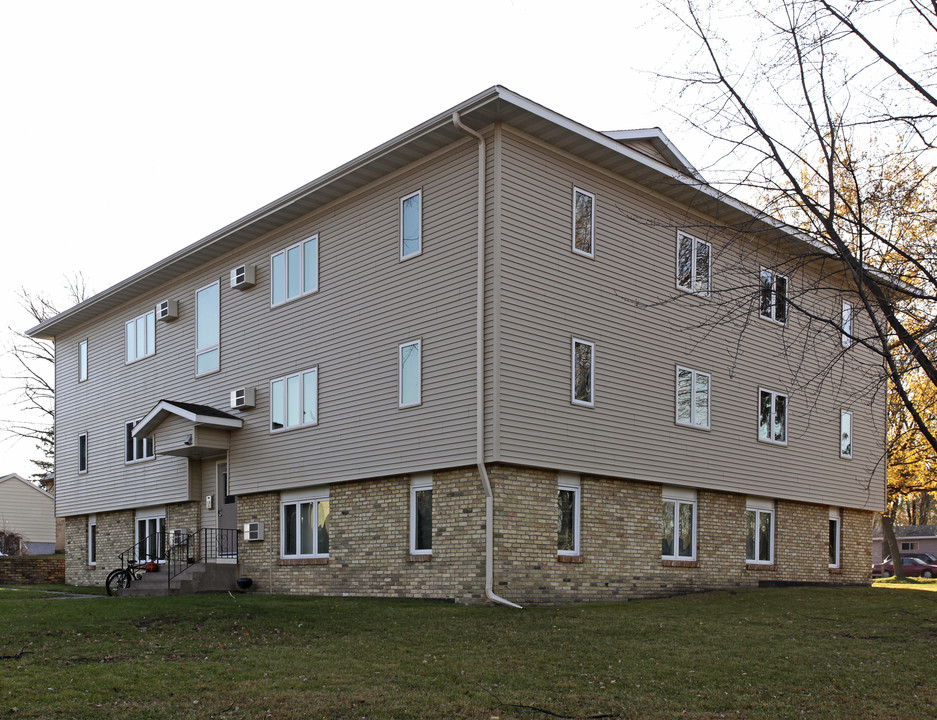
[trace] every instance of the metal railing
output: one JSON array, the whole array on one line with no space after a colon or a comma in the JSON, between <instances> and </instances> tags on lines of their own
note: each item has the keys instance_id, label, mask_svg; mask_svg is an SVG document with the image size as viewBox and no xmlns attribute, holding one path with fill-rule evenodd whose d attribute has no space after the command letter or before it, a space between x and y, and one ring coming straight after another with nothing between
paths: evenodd
<instances>
[{"instance_id":1,"label":"metal railing","mask_svg":"<svg viewBox=\"0 0 937 720\"><path fill-rule=\"evenodd\" d=\"M158 532L145 537L118 554L121 564L121 569L127 566L127 560L131 558L140 562L155 561L163 561L166 557L166 532Z\"/></svg>"},{"instance_id":2,"label":"metal railing","mask_svg":"<svg viewBox=\"0 0 937 720\"><path fill-rule=\"evenodd\" d=\"M237 560L238 556L238 531L234 529L203 528L195 533L191 533L171 544L166 553L167 575L167 583L193 565L222 558Z\"/></svg>"}]
</instances>

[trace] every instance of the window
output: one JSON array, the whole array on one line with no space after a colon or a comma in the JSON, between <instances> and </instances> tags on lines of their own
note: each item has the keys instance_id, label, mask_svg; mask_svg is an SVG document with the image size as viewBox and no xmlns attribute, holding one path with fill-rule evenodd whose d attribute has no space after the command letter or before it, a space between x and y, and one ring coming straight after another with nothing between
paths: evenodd
<instances>
[{"instance_id":1,"label":"window","mask_svg":"<svg viewBox=\"0 0 937 720\"><path fill-rule=\"evenodd\" d=\"M309 238L271 256L271 306L275 306L298 297L318 291L318 235L314 235Z\"/></svg>"},{"instance_id":2,"label":"window","mask_svg":"<svg viewBox=\"0 0 937 720\"><path fill-rule=\"evenodd\" d=\"M762 268L760 278L760 316L784 325L788 318L787 287L787 278L771 270Z\"/></svg>"},{"instance_id":3,"label":"window","mask_svg":"<svg viewBox=\"0 0 937 720\"><path fill-rule=\"evenodd\" d=\"M88 516L88 565L96 565L96 516L92 514Z\"/></svg>"},{"instance_id":4,"label":"window","mask_svg":"<svg viewBox=\"0 0 937 720\"><path fill-rule=\"evenodd\" d=\"M830 508L829 515L829 568L839 568L840 564L841 527L841 514L839 508Z\"/></svg>"},{"instance_id":5,"label":"window","mask_svg":"<svg viewBox=\"0 0 937 720\"><path fill-rule=\"evenodd\" d=\"M578 476L560 474L558 480L557 502L558 522L558 536L557 549L558 555L575 556L580 555L580 481Z\"/></svg>"},{"instance_id":6,"label":"window","mask_svg":"<svg viewBox=\"0 0 937 720\"><path fill-rule=\"evenodd\" d=\"M753 498L748 498L746 508L746 524L747 528L746 549L746 559L748 563L763 564L773 564L774 501Z\"/></svg>"},{"instance_id":7,"label":"window","mask_svg":"<svg viewBox=\"0 0 937 720\"><path fill-rule=\"evenodd\" d=\"M153 561L161 561L165 559L165 508L150 508L136 511L136 537L137 559L142 562Z\"/></svg>"},{"instance_id":8,"label":"window","mask_svg":"<svg viewBox=\"0 0 937 720\"><path fill-rule=\"evenodd\" d=\"M429 473L421 475L415 475L411 478L410 501L410 554L432 554L432 477Z\"/></svg>"},{"instance_id":9,"label":"window","mask_svg":"<svg viewBox=\"0 0 937 720\"><path fill-rule=\"evenodd\" d=\"M847 301L843 301L842 306L841 324L842 332L841 341L843 347L848 348L854 343L854 336L853 307L851 303Z\"/></svg>"},{"instance_id":10,"label":"window","mask_svg":"<svg viewBox=\"0 0 937 720\"><path fill-rule=\"evenodd\" d=\"M706 242L680 232L678 236L677 255L677 288L690 292L708 296L711 290L711 245Z\"/></svg>"},{"instance_id":11,"label":"window","mask_svg":"<svg viewBox=\"0 0 937 720\"><path fill-rule=\"evenodd\" d=\"M919 548L919 542L901 542L900 545L900 551L917 551Z\"/></svg>"},{"instance_id":12,"label":"window","mask_svg":"<svg viewBox=\"0 0 937 720\"><path fill-rule=\"evenodd\" d=\"M594 343L573 338L572 343L572 404L594 407Z\"/></svg>"},{"instance_id":13,"label":"window","mask_svg":"<svg viewBox=\"0 0 937 720\"><path fill-rule=\"evenodd\" d=\"M766 390L760 388L759 393L759 440L776 444L787 445L787 415L788 399L786 395Z\"/></svg>"},{"instance_id":14,"label":"window","mask_svg":"<svg viewBox=\"0 0 937 720\"><path fill-rule=\"evenodd\" d=\"M88 472L88 437L86 432L78 436L78 473L81 474Z\"/></svg>"},{"instance_id":15,"label":"window","mask_svg":"<svg viewBox=\"0 0 937 720\"><path fill-rule=\"evenodd\" d=\"M697 501L695 491L676 488L664 487L662 491L662 513L661 517L662 559L678 561L693 561L696 557L696 548L695 544Z\"/></svg>"},{"instance_id":16,"label":"window","mask_svg":"<svg viewBox=\"0 0 937 720\"><path fill-rule=\"evenodd\" d=\"M676 378L676 423L707 429L710 427L710 374L678 366Z\"/></svg>"},{"instance_id":17,"label":"window","mask_svg":"<svg viewBox=\"0 0 937 720\"><path fill-rule=\"evenodd\" d=\"M281 558L327 558L329 551L329 518L330 514L329 491L327 487L281 494Z\"/></svg>"},{"instance_id":18,"label":"window","mask_svg":"<svg viewBox=\"0 0 937 720\"><path fill-rule=\"evenodd\" d=\"M402 260L419 255L422 251L422 225L421 202L421 189L400 200L400 259Z\"/></svg>"},{"instance_id":19,"label":"window","mask_svg":"<svg viewBox=\"0 0 937 720\"><path fill-rule=\"evenodd\" d=\"M125 424L125 462L129 463L152 458L154 457L154 446L152 437L142 438L132 436L133 427L140 421L130 421Z\"/></svg>"},{"instance_id":20,"label":"window","mask_svg":"<svg viewBox=\"0 0 937 720\"><path fill-rule=\"evenodd\" d=\"M78 378L79 382L87 381L88 377L88 341L86 340L79 343L79 369Z\"/></svg>"},{"instance_id":21,"label":"window","mask_svg":"<svg viewBox=\"0 0 937 720\"><path fill-rule=\"evenodd\" d=\"M278 431L317 423L317 367L303 372L273 380L271 384L271 431Z\"/></svg>"},{"instance_id":22,"label":"window","mask_svg":"<svg viewBox=\"0 0 937 720\"><path fill-rule=\"evenodd\" d=\"M131 363L155 353L155 309L126 323L126 362Z\"/></svg>"},{"instance_id":23,"label":"window","mask_svg":"<svg viewBox=\"0 0 937 720\"><path fill-rule=\"evenodd\" d=\"M218 371L220 367L220 283L216 282L196 292L196 376Z\"/></svg>"},{"instance_id":24,"label":"window","mask_svg":"<svg viewBox=\"0 0 937 720\"><path fill-rule=\"evenodd\" d=\"M594 258L594 224L595 196L590 193L574 188L573 193L573 252Z\"/></svg>"},{"instance_id":25,"label":"window","mask_svg":"<svg viewBox=\"0 0 937 720\"><path fill-rule=\"evenodd\" d=\"M852 438L853 434L852 426L853 422L853 416L851 412L845 411L841 411L841 418L840 441L840 457L845 458L852 458L853 450Z\"/></svg>"},{"instance_id":26,"label":"window","mask_svg":"<svg viewBox=\"0 0 937 720\"><path fill-rule=\"evenodd\" d=\"M398 364L398 406L401 408L421 405L421 340L402 344L398 346L399 359Z\"/></svg>"}]
</instances>

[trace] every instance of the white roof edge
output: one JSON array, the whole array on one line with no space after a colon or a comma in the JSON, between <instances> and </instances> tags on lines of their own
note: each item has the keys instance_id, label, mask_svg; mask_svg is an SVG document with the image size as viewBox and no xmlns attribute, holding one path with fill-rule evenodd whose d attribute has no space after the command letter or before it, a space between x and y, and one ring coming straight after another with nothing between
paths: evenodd
<instances>
[{"instance_id":1,"label":"white roof edge","mask_svg":"<svg viewBox=\"0 0 937 720\"><path fill-rule=\"evenodd\" d=\"M216 416L202 415L187 410L169 401L162 400L142 419L134 426L131 432L133 437L147 436L163 421L166 415L173 414L183 418L197 425L237 429L243 427L243 421L238 418L225 418Z\"/></svg>"},{"instance_id":2,"label":"white roof edge","mask_svg":"<svg viewBox=\"0 0 937 720\"><path fill-rule=\"evenodd\" d=\"M23 483L32 489L44 495L49 498L54 500L54 496L18 474L19 473L12 473L7 475L0 477L0 484L9 480L17 480Z\"/></svg>"},{"instance_id":3,"label":"white roof edge","mask_svg":"<svg viewBox=\"0 0 937 720\"><path fill-rule=\"evenodd\" d=\"M620 142L625 141L633 141L648 140L652 142L658 151L674 164L680 166L689 174L698 180L705 181L702 175L659 127L627 130L606 131L602 133Z\"/></svg>"}]
</instances>

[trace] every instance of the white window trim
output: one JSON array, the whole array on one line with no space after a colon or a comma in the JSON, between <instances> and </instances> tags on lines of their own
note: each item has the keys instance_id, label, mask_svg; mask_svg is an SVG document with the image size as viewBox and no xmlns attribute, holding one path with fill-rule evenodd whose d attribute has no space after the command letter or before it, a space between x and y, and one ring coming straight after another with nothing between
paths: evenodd
<instances>
[{"instance_id":1,"label":"white window trim","mask_svg":"<svg viewBox=\"0 0 937 720\"><path fill-rule=\"evenodd\" d=\"M838 569L841 563L842 529L842 514L839 508L830 507L829 512L829 519L836 522L836 535L835 562L829 564L829 568L834 569Z\"/></svg>"},{"instance_id":2,"label":"white window trim","mask_svg":"<svg viewBox=\"0 0 937 720\"><path fill-rule=\"evenodd\" d=\"M789 300L790 294L790 282L789 277L780 273L770 268L762 266L760 269L758 279L758 297L759 317L767 321L783 327L787 324L789 317L789 312L790 304ZM761 299L762 283L761 281L762 275L766 272L771 274L771 310L770 315L766 315L761 312ZM776 319L778 305L776 284L779 277L785 279L785 311L788 318L782 321Z\"/></svg>"},{"instance_id":3,"label":"white window trim","mask_svg":"<svg viewBox=\"0 0 937 720\"><path fill-rule=\"evenodd\" d=\"M767 513L771 515L771 530L769 542L769 560L750 559L746 557L746 564L773 565L775 561L776 510L774 500L762 498L748 497L746 500L746 512L752 511L756 513L755 520L755 554L757 558L759 548L757 547L759 522L759 513Z\"/></svg>"},{"instance_id":4,"label":"white window trim","mask_svg":"<svg viewBox=\"0 0 937 720\"><path fill-rule=\"evenodd\" d=\"M712 296L712 268L713 258L712 243L700 239L683 231L678 231L676 244L675 285L678 290L701 297L708 298ZM681 285L679 280L680 242L683 237L692 241L690 282L689 286ZM697 248L701 243L709 248L709 265L707 269L706 290L696 290L697 276Z\"/></svg>"},{"instance_id":5,"label":"white window trim","mask_svg":"<svg viewBox=\"0 0 937 720\"><path fill-rule=\"evenodd\" d=\"M318 382L318 365L305 370L285 376L274 378L270 381L270 414L268 422L268 428L271 433L280 433L295 430L300 428L318 426L319 387ZM303 422L293 425L287 425L285 421L282 428L273 428L273 407L274 383L283 381L283 401L284 421L288 420L288 379L295 377L299 378L299 404L301 418L305 415L303 405L305 394L305 376L310 373L314 373L316 386L314 414L315 420L308 422Z\"/></svg>"},{"instance_id":6,"label":"white window trim","mask_svg":"<svg viewBox=\"0 0 937 720\"><path fill-rule=\"evenodd\" d=\"M595 343L572 337L571 342L571 403L575 405L586 407L595 407ZM577 368L576 345L584 345L590 347L590 376L589 380L590 386L589 391L590 401L585 401L576 398L576 372Z\"/></svg>"},{"instance_id":7,"label":"white window trim","mask_svg":"<svg viewBox=\"0 0 937 720\"><path fill-rule=\"evenodd\" d=\"M675 423L680 426L693 428L703 430L710 430L711 425L712 405L712 378L710 373L695 370L686 366L677 365L675 372ZM690 422L681 421L679 411L679 375L681 370L691 373ZM706 376L708 380L707 415L707 420L706 424L700 424L696 422L696 380L698 375Z\"/></svg>"},{"instance_id":8,"label":"white window trim","mask_svg":"<svg viewBox=\"0 0 937 720\"><path fill-rule=\"evenodd\" d=\"M855 317L853 304L850 301L842 300L841 323L841 341L842 347L847 348L851 347L854 343L854 329Z\"/></svg>"},{"instance_id":9,"label":"white window trim","mask_svg":"<svg viewBox=\"0 0 937 720\"><path fill-rule=\"evenodd\" d=\"M314 503L315 532L314 545L318 550L318 502L330 500L329 485L311 488L281 492L280 513L280 559L286 559L329 558L329 554L316 552L304 554L298 553L289 555L285 553L286 534L285 529L285 507L292 504L299 505L303 503ZM300 542L299 529L297 525L297 550ZM299 523L300 514L297 507L296 519Z\"/></svg>"},{"instance_id":10,"label":"white window trim","mask_svg":"<svg viewBox=\"0 0 937 720\"><path fill-rule=\"evenodd\" d=\"M572 198L572 250L575 254L594 259L595 255L595 220L596 198L594 194L574 186ZM576 199L577 193L591 198L590 237L590 242L591 252L584 252L576 247Z\"/></svg>"},{"instance_id":11,"label":"white window trim","mask_svg":"<svg viewBox=\"0 0 937 720\"><path fill-rule=\"evenodd\" d=\"M574 495L574 505L573 516L574 532L573 534L574 546L573 550L561 550L557 547L557 555L574 557L581 555L581 476L563 473L558 473L557 492L561 490L573 491Z\"/></svg>"},{"instance_id":12,"label":"white window trim","mask_svg":"<svg viewBox=\"0 0 937 720\"><path fill-rule=\"evenodd\" d=\"M124 464L127 465L155 460L155 438L151 436L142 439L143 443L143 457L135 457L131 460L127 460L127 431L128 425L131 429L141 421L139 419L134 421L129 421L124 423L124 439L123 448ZM129 438L134 444L134 455L136 455L136 438ZM151 454L147 455L146 451L147 441L149 444Z\"/></svg>"},{"instance_id":13,"label":"white window trim","mask_svg":"<svg viewBox=\"0 0 937 720\"><path fill-rule=\"evenodd\" d=\"M203 377L220 371L221 367L220 358L221 314L220 304L221 302L220 281L216 281L201 288L197 289L195 293L196 301L196 345L195 353L196 363L196 377ZM215 286L218 288L218 311L217 315L218 319L218 342L202 347L198 347L199 304L198 297L201 292ZM198 373L198 358L202 355L218 350L218 367L202 373Z\"/></svg>"},{"instance_id":14,"label":"white window trim","mask_svg":"<svg viewBox=\"0 0 937 720\"><path fill-rule=\"evenodd\" d=\"M86 474L88 471L88 432L80 433L78 437L78 474ZM84 440L84 458L82 458L82 439ZM82 459L84 460L84 469L82 469Z\"/></svg>"},{"instance_id":15,"label":"white window trim","mask_svg":"<svg viewBox=\"0 0 937 720\"><path fill-rule=\"evenodd\" d=\"M88 517L88 523L87 527L88 533L87 538L88 556L87 558L89 566L96 566L96 514L90 514ZM92 548L94 548L95 552L92 555ZM94 542L92 542L92 538L94 535Z\"/></svg>"},{"instance_id":16,"label":"white window trim","mask_svg":"<svg viewBox=\"0 0 937 720\"><path fill-rule=\"evenodd\" d=\"M759 386L756 410L756 431L758 441L765 443L783 447L788 445L788 440L790 433L790 398L787 394L770 390ZM774 439L775 408L776 398L779 396L784 397L786 401L785 406L785 440L779 441ZM764 439L760 433L760 419L761 397L763 393L767 393L771 395L771 407L769 415L770 423L768 437Z\"/></svg>"},{"instance_id":17,"label":"white window trim","mask_svg":"<svg viewBox=\"0 0 937 720\"><path fill-rule=\"evenodd\" d=\"M397 364L398 374L398 409L420 406L422 403L422 338L421 338L398 344L398 360ZM416 401L403 403L403 349L415 345L417 345L417 376L418 380Z\"/></svg>"},{"instance_id":18,"label":"white window trim","mask_svg":"<svg viewBox=\"0 0 937 720\"><path fill-rule=\"evenodd\" d=\"M139 554L140 544L144 539L139 536L139 521L157 520L158 532L161 530L164 535L164 552L165 550L166 514L165 506L152 507L137 509L135 513L134 524L135 547ZM165 563L165 557L159 558L155 562ZM138 560L145 561L149 561L152 559L138 557Z\"/></svg>"},{"instance_id":19,"label":"white window trim","mask_svg":"<svg viewBox=\"0 0 937 720\"><path fill-rule=\"evenodd\" d=\"M316 293L319 291L319 236L317 232L291 245L270 255L270 308L278 307ZM300 293L293 296L288 296L288 279L289 273L287 260L289 251L298 247L299 250ZM316 273L314 287L308 290L303 290L306 286L306 244L315 239L316 263L315 267ZM283 285L284 291L284 299L278 302L274 298L274 260L279 255L283 255L284 269Z\"/></svg>"},{"instance_id":20,"label":"white window trim","mask_svg":"<svg viewBox=\"0 0 937 720\"><path fill-rule=\"evenodd\" d=\"M155 309L132 318L132 320L125 322L124 340L125 344L125 351L124 355L125 365L135 363L148 357L153 357L156 353L156 326ZM153 335L153 346L150 352L144 350L144 354L136 356L136 323L140 318L144 318L144 334L148 323L148 318L152 315ZM129 356L129 347L127 344L127 328L132 325L134 328L134 355L132 359Z\"/></svg>"},{"instance_id":21,"label":"white window trim","mask_svg":"<svg viewBox=\"0 0 937 720\"><path fill-rule=\"evenodd\" d=\"M432 555L432 548L428 549L417 549L417 505L416 498L419 491L433 490L433 481L431 473L416 474L411 477L410 494L410 555Z\"/></svg>"},{"instance_id":22,"label":"white window trim","mask_svg":"<svg viewBox=\"0 0 937 720\"><path fill-rule=\"evenodd\" d=\"M696 490L691 489L662 486L661 502L674 502L674 534L673 541L674 555L661 555L661 560L692 562L697 560L698 503ZM679 555L679 510L681 505L692 505L692 556L685 556Z\"/></svg>"},{"instance_id":23,"label":"white window trim","mask_svg":"<svg viewBox=\"0 0 937 720\"><path fill-rule=\"evenodd\" d=\"M854 431L854 417L852 411L841 410L841 415L839 439L839 456L843 459L852 459L854 452L854 444L855 440ZM843 435L843 422L845 417L849 417L849 446L850 452L847 454L843 453L842 445Z\"/></svg>"},{"instance_id":24,"label":"white window trim","mask_svg":"<svg viewBox=\"0 0 937 720\"><path fill-rule=\"evenodd\" d=\"M84 340L79 343L79 365L78 382L86 382L88 378L88 340Z\"/></svg>"},{"instance_id":25,"label":"white window trim","mask_svg":"<svg viewBox=\"0 0 937 720\"><path fill-rule=\"evenodd\" d=\"M417 257L423 254L422 214L423 216L422 187L414 192L400 198L399 203L399 260L402 261ZM414 197L419 197L419 212L418 227L419 249L408 254L404 254L404 214L403 209L405 201Z\"/></svg>"}]
</instances>

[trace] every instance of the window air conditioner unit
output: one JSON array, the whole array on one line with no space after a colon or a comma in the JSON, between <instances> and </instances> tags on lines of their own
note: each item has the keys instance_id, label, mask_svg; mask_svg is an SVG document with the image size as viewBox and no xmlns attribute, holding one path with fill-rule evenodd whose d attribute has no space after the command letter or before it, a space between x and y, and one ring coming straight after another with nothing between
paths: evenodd
<instances>
[{"instance_id":1,"label":"window air conditioner unit","mask_svg":"<svg viewBox=\"0 0 937 720\"><path fill-rule=\"evenodd\" d=\"M253 408L255 404L255 393L254 388L239 388L231 392L230 397L230 407L233 409L244 409Z\"/></svg>"},{"instance_id":2,"label":"window air conditioner unit","mask_svg":"<svg viewBox=\"0 0 937 720\"><path fill-rule=\"evenodd\" d=\"M178 318L178 301L174 300L164 300L156 305L155 313L156 315L156 319L165 322L170 322Z\"/></svg>"},{"instance_id":3,"label":"window air conditioner unit","mask_svg":"<svg viewBox=\"0 0 937 720\"><path fill-rule=\"evenodd\" d=\"M245 264L232 269L230 273L230 286L234 289L246 289L255 285L255 266Z\"/></svg>"},{"instance_id":4,"label":"window air conditioner unit","mask_svg":"<svg viewBox=\"0 0 937 720\"><path fill-rule=\"evenodd\" d=\"M171 546L176 546L185 543L188 535L187 530L182 528L176 528L171 530L170 531L170 540Z\"/></svg>"},{"instance_id":5,"label":"window air conditioner unit","mask_svg":"<svg viewBox=\"0 0 937 720\"><path fill-rule=\"evenodd\" d=\"M264 538L264 525L263 521L255 521L253 522L245 523L243 527L244 537L245 541L262 541Z\"/></svg>"}]
</instances>

